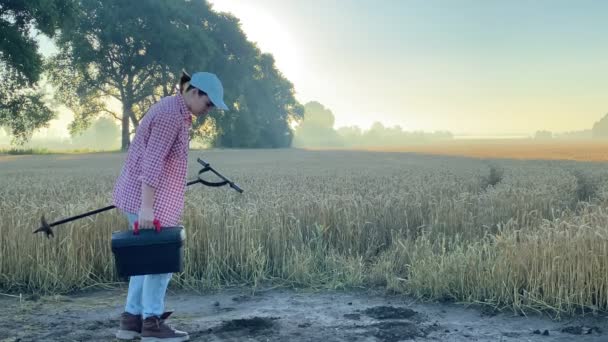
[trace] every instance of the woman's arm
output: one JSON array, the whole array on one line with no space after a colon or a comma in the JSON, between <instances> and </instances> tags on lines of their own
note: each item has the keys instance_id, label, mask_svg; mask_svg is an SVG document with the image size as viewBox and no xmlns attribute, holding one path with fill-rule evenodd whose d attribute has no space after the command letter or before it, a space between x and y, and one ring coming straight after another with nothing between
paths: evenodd
<instances>
[{"instance_id":1,"label":"woman's arm","mask_svg":"<svg viewBox=\"0 0 608 342\"><path fill-rule=\"evenodd\" d=\"M154 211L155 189L150 186L144 182L142 182L142 201L140 210L139 214L138 223L139 227L143 229L148 228L153 228L154 215Z\"/></svg>"}]
</instances>

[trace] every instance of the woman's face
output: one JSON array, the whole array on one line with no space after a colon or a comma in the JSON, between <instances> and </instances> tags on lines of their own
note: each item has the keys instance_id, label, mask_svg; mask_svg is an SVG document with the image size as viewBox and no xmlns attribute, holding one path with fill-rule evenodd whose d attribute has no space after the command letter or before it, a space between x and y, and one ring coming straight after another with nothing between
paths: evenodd
<instances>
[{"instance_id":1,"label":"woman's face","mask_svg":"<svg viewBox=\"0 0 608 342\"><path fill-rule=\"evenodd\" d=\"M192 89L187 91L184 97L186 104L192 113L196 116L206 115L214 106L210 100L207 95L199 95L199 91L196 89Z\"/></svg>"}]
</instances>

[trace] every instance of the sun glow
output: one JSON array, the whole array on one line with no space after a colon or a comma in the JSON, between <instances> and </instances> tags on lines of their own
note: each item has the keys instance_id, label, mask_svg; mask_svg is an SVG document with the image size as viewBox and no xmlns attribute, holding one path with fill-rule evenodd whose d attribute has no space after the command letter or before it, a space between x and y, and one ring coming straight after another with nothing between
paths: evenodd
<instances>
[{"instance_id":1,"label":"sun glow","mask_svg":"<svg viewBox=\"0 0 608 342\"><path fill-rule=\"evenodd\" d=\"M302 82L303 78L302 57L294 38L288 30L287 26L281 23L277 17L263 7L249 3L230 0L210 0L214 10L222 12L229 12L239 18L244 32L248 40L256 43L262 52L266 53L270 53L274 56L276 65L283 75L293 83L295 88Z\"/></svg>"}]
</instances>

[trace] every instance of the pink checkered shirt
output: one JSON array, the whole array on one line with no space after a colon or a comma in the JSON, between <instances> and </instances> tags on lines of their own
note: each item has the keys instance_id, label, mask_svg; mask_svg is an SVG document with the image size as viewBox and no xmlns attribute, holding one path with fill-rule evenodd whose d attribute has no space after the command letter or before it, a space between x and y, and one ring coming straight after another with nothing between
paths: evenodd
<instances>
[{"instance_id":1,"label":"pink checkered shirt","mask_svg":"<svg viewBox=\"0 0 608 342\"><path fill-rule=\"evenodd\" d=\"M155 189L154 214L163 226L171 226L179 224L183 210L186 187L188 149L189 145L189 129L192 124L192 113L187 109L182 95L176 95L163 98L151 107L139 124L134 138L129 148L125 163L115 185L113 195L114 205L119 209L126 212L138 214L141 206L142 181Z\"/></svg>"}]
</instances>

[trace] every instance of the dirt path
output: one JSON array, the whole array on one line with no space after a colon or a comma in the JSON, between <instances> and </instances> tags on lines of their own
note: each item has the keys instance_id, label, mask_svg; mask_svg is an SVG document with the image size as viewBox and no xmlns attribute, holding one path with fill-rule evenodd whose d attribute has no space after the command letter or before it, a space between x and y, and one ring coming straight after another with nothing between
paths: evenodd
<instances>
[{"instance_id":1,"label":"dirt path","mask_svg":"<svg viewBox=\"0 0 608 342\"><path fill-rule=\"evenodd\" d=\"M232 289L214 293L201 294L183 291L170 291L167 297L167 310L176 310L170 321L171 325L190 333L192 341L345 341L372 341L391 342L415 340L422 341L608 341L608 316L571 319L559 322L541 317L524 317L507 313L493 315L475 309L453 304L427 304L399 296L376 295L363 292L324 292L320 293L273 289L252 293L245 290ZM0 341L112 341L126 293L125 289L95 291L68 296L19 299L0 295Z\"/></svg>"}]
</instances>

